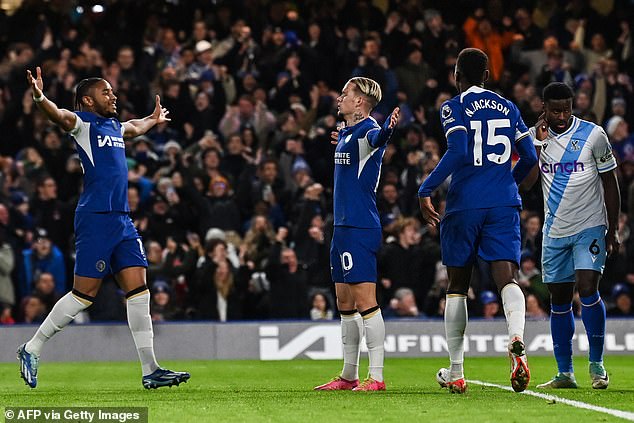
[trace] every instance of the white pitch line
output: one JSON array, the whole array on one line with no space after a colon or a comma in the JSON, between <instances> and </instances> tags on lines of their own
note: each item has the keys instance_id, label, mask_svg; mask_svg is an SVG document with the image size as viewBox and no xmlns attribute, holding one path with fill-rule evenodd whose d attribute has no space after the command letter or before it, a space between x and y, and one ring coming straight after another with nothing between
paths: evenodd
<instances>
[{"instance_id":1,"label":"white pitch line","mask_svg":"<svg viewBox=\"0 0 634 423\"><path fill-rule=\"evenodd\" d=\"M607 408L569 399L563 398L553 395L541 393L529 390L526 390L520 393L555 402L564 404L578 408L590 410L607 414L627 420L634 421L634 413L630 412ZM514 392L511 387L475 380L469 380L466 382L489 387L493 387L509 391Z\"/></svg>"}]
</instances>

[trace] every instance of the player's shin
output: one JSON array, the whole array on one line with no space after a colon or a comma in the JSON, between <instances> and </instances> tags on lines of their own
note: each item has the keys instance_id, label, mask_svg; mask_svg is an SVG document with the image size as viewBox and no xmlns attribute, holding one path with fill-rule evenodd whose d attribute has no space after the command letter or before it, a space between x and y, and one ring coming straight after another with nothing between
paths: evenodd
<instances>
[{"instance_id":1,"label":"player's shin","mask_svg":"<svg viewBox=\"0 0 634 423\"><path fill-rule=\"evenodd\" d=\"M385 331L385 327L380 307L376 306L362 312L363 324L365 331L366 343L368 348L369 364L369 377L378 382L383 382L384 353Z\"/></svg>"},{"instance_id":2,"label":"player's shin","mask_svg":"<svg viewBox=\"0 0 634 423\"><path fill-rule=\"evenodd\" d=\"M604 341L606 321L606 311L605 306L598 292L596 292L592 295L587 297L580 297L582 307L581 314L582 320L586 330L589 344L589 358L590 362L602 362L603 358Z\"/></svg>"},{"instance_id":3,"label":"player's shin","mask_svg":"<svg viewBox=\"0 0 634 423\"><path fill-rule=\"evenodd\" d=\"M343 343L344 363L343 368L341 373L341 377L349 381L359 380L358 373L360 349L360 344L363 334L363 325L361 315L355 310L340 311L341 317L342 345Z\"/></svg>"},{"instance_id":4,"label":"player's shin","mask_svg":"<svg viewBox=\"0 0 634 423\"><path fill-rule=\"evenodd\" d=\"M512 282L504 286L500 292L507 323L509 338L511 340L518 338L523 339L525 323L525 311L526 313L525 298L521 288L516 283Z\"/></svg>"},{"instance_id":5,"label":"player's shin","mask_svg":"<svg viewBox=\"0 0 634 423\"><path fill-rule=\"evenodd\" d=\"M554 352L558 367L559 372L568 374L573 372L572 355L572 340L575 329L574 317L572 311L572 303L568 303L562 305L552 304L551 309L551 316L550 321Z\"/></svg>"},{"instance_id":6,"label":"player's shin","mask_svg":"<svg viewBox=\"0 0 634 423\"><path fill-rule=\"evenodd\" d=\"M65 295L56 303L51 311L32 338L26 345L26 350L36 356L40 355L44 343L50 339L55 334L60 331L70 323L82 311L92 305L94 298L74 290Z\"/></svg>"},{"instance_id":7,"label":"player's shin","mask_svg":"<svg viewBox=\"0 0 634 423\"><path fill-rule=\"evenodd\" d=\"M450 372L450 380L452 381L460 379L464 377L463 371L464 351L464 335L467 324L467 308L466 295L458 294L448 294L446 298L445 317L444 315L446 336L451 365Z\"/></svg>"},{"instance_id":8,"label":"player's shin","mask_svg":"<svg viewBox=\"0 0 634 423\"><path fill-rule=\"evenodd\" d=\"M143 375L149 375L159 368L158 364L155 357L153 345L153 331L149 308L150 296L147 287L143 286L140 290L133 290L126 294L127 306L127 314L128 322L137 350L141 362Z\"/></svg>"}]
</instances>

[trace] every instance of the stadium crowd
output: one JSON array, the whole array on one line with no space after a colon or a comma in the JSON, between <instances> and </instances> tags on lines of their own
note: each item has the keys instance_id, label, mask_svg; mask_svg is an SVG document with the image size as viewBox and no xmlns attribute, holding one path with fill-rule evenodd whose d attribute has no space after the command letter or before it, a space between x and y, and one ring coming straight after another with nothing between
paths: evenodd
<instances>
[{"instance_id":1,"label":"stadium crowd","mask_svg":"<svg viewBox=\"0 0 634 423\"><path fill-rule=\"evenodd\" d=\"M134 1L130 0L49 2L26 0L15 10L0 13L0 324L40 322L60 296L71 288L74 262L73 213L81 189L82 169L71 138L59 131L37 111L26 82L26 70L41 66L48 96L60 106L73 110L73 88L82 77L101 76L114 86L121 121L149 114L157 93L173 119L144 136L126 141L131 215L145 243L152 300L151 311L154 320L331 319L336 315L329 263L329 244L332 232L333 152L329 134L337 128L336 97L350 76L367 76L382 84L384 101L373 112L380 123L397 104L401 109L401 121L386 151L376 198L385 235L379 257L379 296L386 317L443 316L447 273L440 262L438 228L421 224L416 196L420 183L437 164L446 146L438 111L440 104L457 94L452 78L459 49L470 46L484 50L490 58L491 79L487 87L516 102L528 127L535 124L542 108L541 89L551 81L565 82L575 90L574 114L604 126L617 158L622 201L620 223L621 249L609 258L600 291L612 315L633 316L634 267L634 135L634 86L633 3L541 0L508 3L500 0L439 2L404 0L190 1ZM523 196L522 228L523 248L519 281L527 295L527 315L538 320L547 318L548 292L541 280L542 195L538 184ZM485 262L474 267L474 283L469 295L470 314L488 318L500 315L499 301ZM110 277L82 321L125 320L123 293ZM446 187L433 196L441 211Z\"/></svg>"}]
</instances>

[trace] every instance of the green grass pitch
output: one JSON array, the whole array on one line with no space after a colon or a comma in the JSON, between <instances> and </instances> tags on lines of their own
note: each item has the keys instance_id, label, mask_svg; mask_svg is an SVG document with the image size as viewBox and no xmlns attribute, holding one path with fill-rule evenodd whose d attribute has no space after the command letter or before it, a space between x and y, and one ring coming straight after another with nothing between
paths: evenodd
<instances>
[{"instance_id":1,"label":"green grass pitch","mask_svg":"<svg viewBox=\"0 0 634 423\"><path fill-rule=\"evenodd\" d=\"M0 363L0 406L34 406L41 407L84 406L97 407L148 406L150 422L325 422L329 421L460 422L587 422L626 421L612 416L495 388L470 385L467 395L452 395L438 387L434 377L437 369L448 364L446 359L388 359L385 371L388 391L384 392L363 393L351 392L313 392L312 387L326 381L340 370L341 362L300 360L279 362L242 361L166 361L162 365L175 370L188 370L192 375L191 381L178 387L148 390L142 389L139 366L134 362L62 363L41 363L37 389L30 390L19 377L17 363ZM634 359L630 356L609 356L605 361L611 380L610 389L603 391L592 390L587 372L587 360L580 357L575 359L576 374L581 389L548 391L554 395L612 409L634 412ZM485 358L466 358L466 378L508 385L508 361L505 357ZM531 389L555 374L555 363L552 357L533 357L528 359L532 372ZM362 357L362 370L367 369L367 358Z\"/></svg>"}]
</instances>

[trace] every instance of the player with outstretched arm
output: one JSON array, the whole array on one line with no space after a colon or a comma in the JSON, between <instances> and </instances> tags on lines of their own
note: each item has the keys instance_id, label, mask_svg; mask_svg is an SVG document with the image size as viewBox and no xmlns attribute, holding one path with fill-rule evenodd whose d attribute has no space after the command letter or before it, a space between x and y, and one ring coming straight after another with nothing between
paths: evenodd
<instances>
[{"instance_id":1,"label":"player with outstretched arm","mask_svg":"<svg viewBox=\"0 0 634 423\"><path fill-rule=\"evenodd\" d=\"M315 390L385 391L383 373L385 327L376 296L377 265L376 256L382 242L382 231L376 204L376 191L379 181L382 160L385 148L399 119L399 107L395 108L381 127L370 115L372 109L382 100L381 86L375 81L364 77L354 77L347 82L337 100L339 112L347 126L332 135L336 142L334 184L334 229L330 257L332 278L335 283L337 303L341 319L344 364L341 374L326 384L315 387ZM369 357L369 376L360 384L358 373L360 345L364 330Z\"/></svg>"},{"instance_id":2,"label":"player with outstretched arm","mask_svg":"<svg viewBox=\"0 0 634 423\"><path fill-rule=\"evenodd\" d=\"M116 117L116 97L110 84L102 78L90 78L80 81L76 88L75 99L75 113L61 108L44 96L41 69L37 66L36 77L27 69L27 79L37 106L47 117L75 139L84 172L84 188L78 203L75 216L76 256L73 289L59 300L31 339L17 349L21 376L31 388L36 388L39 359L44 343L74 320L77 314L91 305L104 277L112 272L125 293L128 323L141 361L143 387L148 388L177 385L190 379L189 373L170 371L159 366L154 355L152 322L149 312L150 295L146 282L147 261L141 240L130 218L127 196L128 176L124 138L132 138L145 133L157 124L168 121L168 111L162 107L157 94L153 113L145 118L121 122Z\"/></svg>"},{"instance_id":3,"label":"player with outstretched arm","mask_svg":"<svg viewBox=\"0 0 634 423\"><path fill-rule=\"evenodd\" d=\"M475 48L466 48L458 55L455 71L455 79L460 94L442 105L440 115L449 148L437 166L423 182L418 193L420 208L425 221L433 225L440 223L442 261L447 267L449 279L444 319L451 369L441 369L438 374L438 383L455 393L464 393L467 388L463 370L464 346L464 334L467 323L467 296L473 265L477 256L490 263L492 276L501 295L509 334L509 356L511 360L511 385L516 392L526 390L530 377L523 339L525 319L525 297L515 278L519 267L521 239L520 234L520 219L521 199L518 192L518 185L532 169L538 159L528 131L515 104L495 93L482 88L489 75L487 54ZM446 201L446 212L442 222L431 201L431 193L451 174L451 181ZM520 161L512 168L511 154L514 145L520 155Z\"/></svg>"}]
</instances>

